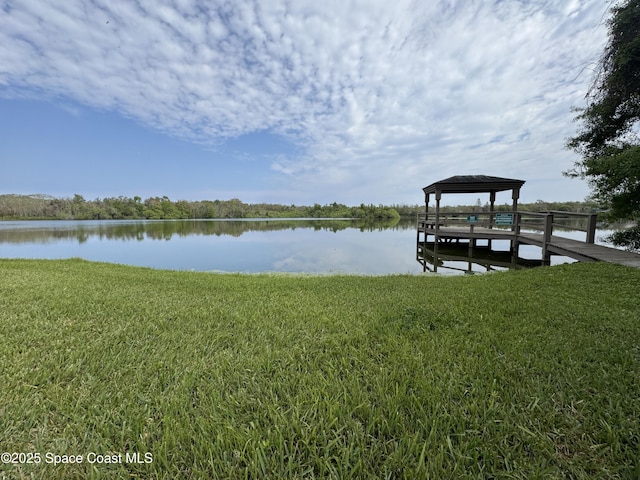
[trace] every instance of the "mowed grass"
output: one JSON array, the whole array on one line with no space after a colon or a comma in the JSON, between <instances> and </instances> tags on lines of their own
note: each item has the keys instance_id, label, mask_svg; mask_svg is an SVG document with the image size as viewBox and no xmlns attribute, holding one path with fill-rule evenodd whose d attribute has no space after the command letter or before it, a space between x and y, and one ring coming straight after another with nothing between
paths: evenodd
<instances>
[{"instance_id":1,"label":"mowed grass","mask_svg":"<svg viewBox=\"0 0 640 480\"><path fill-rule=\"evenodd\" d=\"M403 276L362 277L339 276L234 275L163 271L81 261L0 260L0 451L41 453L41 464L0 464L0 478L289 479L396 479L521 478L624 479L640 477L640 270L604 264L578 264L469 277ZM151 453L152 463L90 464L85 457L91 452L100 454ZM83 463L55 465L45 462L46 453L85 456Z\"/></svg>"}]
</instances>

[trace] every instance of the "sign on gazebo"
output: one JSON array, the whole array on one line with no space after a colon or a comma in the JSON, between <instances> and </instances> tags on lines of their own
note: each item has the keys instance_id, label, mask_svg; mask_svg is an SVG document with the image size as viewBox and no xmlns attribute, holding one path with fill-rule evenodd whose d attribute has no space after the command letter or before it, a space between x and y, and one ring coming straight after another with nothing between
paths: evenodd
<instances>
[{"instance_id":1,"label":"sign on gazebo","mask_svg":"<svg viewBox=\"0 0 640 480\"><path fill-rule=\"evenodd\" d=\"M497 213L495 216L495 225L512 225L513 223L513 214L511 213Z\"/></svg>"}]
</instances>

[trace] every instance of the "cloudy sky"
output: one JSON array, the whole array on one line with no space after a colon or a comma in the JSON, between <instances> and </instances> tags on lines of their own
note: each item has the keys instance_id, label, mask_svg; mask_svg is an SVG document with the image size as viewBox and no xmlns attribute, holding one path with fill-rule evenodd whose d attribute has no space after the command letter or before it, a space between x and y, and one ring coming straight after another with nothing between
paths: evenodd
<instances>
[{"instance_id":1,"label":"cloudy sky","mask_svg":"<svg viewBox=\"0 0 640 480\"><path fill-rule=\"evenodd\" d=\"M59 196L168 196L174 200L241 198L244 202L382 204L423 202L421 187L456 174L486 174L526 180L521 200L583 200L589 191L585 182L562 177L578 157L564 148L565 139L577 132L571 107L581 107L607 38L608 0L321 0L49 0L0 0L0 193L44 193Z\"/></svg>"}]
</instances>

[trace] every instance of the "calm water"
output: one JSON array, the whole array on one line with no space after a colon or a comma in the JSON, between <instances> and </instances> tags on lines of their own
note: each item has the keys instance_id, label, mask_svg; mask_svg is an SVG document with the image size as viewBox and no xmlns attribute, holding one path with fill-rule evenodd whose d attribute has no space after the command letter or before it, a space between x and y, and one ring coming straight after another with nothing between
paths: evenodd
<instances>
[{"instance_id":1,"label":"calm water","mask_svg":"<svg viewBox=\"0 0 640 480\"><path fill-rule=\"evenodd\" d=\"M405 221L392 225L388 223L365 223L355 220L214 220L132 221L0 221L0 258L38 258L55 259L77 257L84 259L165 269L256 273L261 272L380 274L402 273L422 274L422 267L415 259L416 230L414 221ZM520 253L521 257L539 259L539 248L522 246ZM582 239L582 232L564 232L566 236ZM455 274L458 270L439 268L438 273ZM564 257L553 257L553 263L573 261ZM467 267L467 262L458 262L453 267ZM487 271L482 266L473 266L474 271ZM508 245L501 246L496 241L498 249L508 249Z\"/></svg>"}]
</instances>

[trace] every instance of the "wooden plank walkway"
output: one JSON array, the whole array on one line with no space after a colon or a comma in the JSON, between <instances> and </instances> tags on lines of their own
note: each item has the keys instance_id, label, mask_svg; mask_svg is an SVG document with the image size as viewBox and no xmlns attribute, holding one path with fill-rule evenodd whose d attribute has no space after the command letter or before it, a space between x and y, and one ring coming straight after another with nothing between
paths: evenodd
<instances>
[{"instance_id":1,"label":"wooden plank walkway","mask_svg":"<svg viewBox=\"0 0 640 480\"><path fill-rule=\"evenodd\" d=\"M580 261L601 261L629 266L631 267L640 268L640 255L627 251L601 245L587 243L554 235L553 234L546 248L551 252L558 255L568 256ZM542 248L543 240L543 234L521 233L518 237L518 242L541 246Z\"/></svg>"},{"instance_id":2,"label":"wooden plank walkway","mask_svg":"<svg viewBox=\"0 0 640 480\"><path fill-rule=\"evenodd\" d=\"M551 235L546 247L549 254L566 256L583 262L596 261L601 261L640 268L640 254L605 246L567 238L555 235ZM522 232L516 235L514 231L495 228L491 229L482 227L475 227L472 232L469 227L461 228L443 226L438 229L438 235L440 240L478 239L515 241L519 244L527 244L544 248L544 235L540 233ZM435 236L435 230L432 225L421 224L417 229L427 235Z\"/></svg>"}]
</instances>

